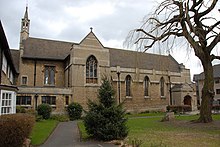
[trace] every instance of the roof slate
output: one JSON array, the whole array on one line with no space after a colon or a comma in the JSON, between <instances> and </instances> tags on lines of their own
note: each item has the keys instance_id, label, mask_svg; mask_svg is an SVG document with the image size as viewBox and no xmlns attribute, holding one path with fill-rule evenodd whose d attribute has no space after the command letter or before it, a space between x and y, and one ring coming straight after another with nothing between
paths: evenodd
<instances>
[{"instance_id":1,"label":"roof slate","mask_svg":"<svg viewBox=\"0 0 220 147\"><path fill-rule=\"evenodd\" d=\"M17 72L18 74L19 70L19 63L20 55L20 51L18 50L11 49L10 52L11 50L12 60L13 58L13 63L15 67L15 69Z\"/></svg>"},{"instance_id":2,"label":"roof slate","mask_svg":"<svg viewBox=\"0 0 220 147\"><path fill-rule=\"evenodd\" d=\"M110 66L113 67L119 66L123 68L134 68L147 69L151 70L153 69L163 71L181 72L180 71L179 65L177 62L172 56L168 56L152 54L140 52L126 50L111 48L104 47L104 49L108 49L110 54ZM72 44L79 45L79 44L68 42L59 41L42 39L36 38L28 38L24 43L24 51L23 58L31 58L40 59L53 60L51 59L58 60L63 60L70 54L70 50L72 46ZM91 37L91 32L90 35Z\"/></svg>"},{"instance_id":3,"label":"roof slate","mask_svg":"<svg viewBox=\"0 0 220 147\"><path fill-rule=\"evenodd\" d=\"M24 41L24 52L23 57L26 58L31 58L44 59L48 59L63 60L69 55L72 44L74 44L75 43L59 41L42 39L36 38L28 38L28 39Z\"/></svg>"},{"instance_id":4,"label":"roof slate","mask_svg":"<svg viewBox=\"0 0 220 147\"><path fill-rule=\"evenodd\" d=\"M166 70L174 72L180 72L179 65L177 61L171 56L167 56L154 54L139 52L126 50L116 49L109 48L110 56L110 66L114 67L117 66L123 67L126 68L134 68L147 69L151 70L153 69L161 71L166 71Z\"/></svg>"}]
</instances>

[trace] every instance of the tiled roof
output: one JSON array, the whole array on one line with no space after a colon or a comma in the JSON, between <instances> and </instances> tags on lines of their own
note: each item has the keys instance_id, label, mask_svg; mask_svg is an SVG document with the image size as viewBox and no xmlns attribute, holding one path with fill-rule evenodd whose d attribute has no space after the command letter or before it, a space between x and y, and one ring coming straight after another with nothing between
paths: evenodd
<instances>
[{"instance_id":1,"label":"tiled roof","mask_svg":"<svg viewBox=\"0 0 220 147\"><path fill-rule=\"evenodd\" d=\"M147 69L152 70L152 69L164 71L168 70L174 72L180 72L179 65L175 59L171 56L167 56L154 54L138 52L134 51L123 50L119 49L115 49L109 48L110 56L110 66L114 67L117 66L123 67L126 68L134 68Z\"/></svg>"},{"instance_id":2,"label":"tiled roof","mask_svg":"<svg viewBox=\"0 0 220 147\"><path fill-rule=\"evenodd\" d=\"M50 40L35 38L28 38L28 39L24 41L24 52L23 57L26 58L46 59L49 59L54 60L52 59L59 60L63 60L69 55L71 47L73 43L69 42L65 42L61 41Z\"/></svg>"},{"instance_id":3,"label":"tiled roof","mask_svg":"<svg viewBox=\"0 0 220 147\"><path fill-rule=\"evenodd\" d=\"M19 63L20 55L20 51L18 50L11 49L10 52L11 50L12 60L13 58L13 63L15 67L15 69L18 73L19 71Z\"/></svg>"},{"instance_id":4,"label":"tiled roof","mask_svg":"<svg viewBox=\"0 0 220 147\"><path fill-rule=\"evenodd\" d=\"M113 67L119 66L123 68L136 68L147 69L152 70L152 69L164 71L168 70L174 72L180 72L179 65L175 59L171 56L158 55L154 54L144 53L133 51L118 49L112 48L108 48L104 47L104 49L109 49L110 57L110 66ZM23 57L26 58L46 59L47 60L63 60L70 54L70 50L72 46L72 44L79 45L74 43L50 40L34 38L28 38L28 39L24 41L24 52ZM90 36L91 38L91 34L90 32ZM94 36L93 39L94 41Z\"/></svg>"}]
</instances>

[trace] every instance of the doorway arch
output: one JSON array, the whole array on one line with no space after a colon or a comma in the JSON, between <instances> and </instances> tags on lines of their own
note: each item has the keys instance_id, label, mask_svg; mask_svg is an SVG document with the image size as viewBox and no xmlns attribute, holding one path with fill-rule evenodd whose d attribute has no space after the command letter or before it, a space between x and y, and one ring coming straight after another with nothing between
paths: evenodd
<instances>
[{"instance_id":1,"label":"doorway arch","mask_svg":"<svg viewBox=\"0 0 220 147\"><path fill-rule=\"evenodd\" d=\"M192 97L188 95L187 94L184 98L184 102L183 100L184 104L185 105L190 105L191 106Z\"/></svg>"}]
</instances>

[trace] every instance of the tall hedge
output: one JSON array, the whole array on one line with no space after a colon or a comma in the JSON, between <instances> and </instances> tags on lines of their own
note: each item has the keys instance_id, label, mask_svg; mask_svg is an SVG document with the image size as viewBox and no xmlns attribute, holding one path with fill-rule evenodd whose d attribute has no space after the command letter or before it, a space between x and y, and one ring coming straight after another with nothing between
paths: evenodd
<instances>
[{"instance_id":1,"label":"tall hedge","mask_svg":"<svg viewBox=\"0 0 220 147\"><path fill-rule=\"evenodd\" d=\"M26 114L11 114L9 115L4 115L0 116L0 147L21 147L23 144L26 138L28 138L31 132L35 122L35 120L34 116Z\"/></svg>"},{"instance_id":2,"label":"tall hedge","mask_svg":"<svg viewBox=\"0 0 220 147\"><path fill-rule=\"evenodd\" d=\"M107 140L122 139L126 137L128 133L128 129L126 125L125 111L123 110L122 105L117 105L116 102L114 95L115 93L112 86L110 82L105 78L99 90L98 98L100 103L96 103L89 100L88 106L89 110L86 114L85 119L84 117L84 122L86 129L87 133L93 137L99 140L103 140L105 141Z\"/></svg>"}]
</instances>

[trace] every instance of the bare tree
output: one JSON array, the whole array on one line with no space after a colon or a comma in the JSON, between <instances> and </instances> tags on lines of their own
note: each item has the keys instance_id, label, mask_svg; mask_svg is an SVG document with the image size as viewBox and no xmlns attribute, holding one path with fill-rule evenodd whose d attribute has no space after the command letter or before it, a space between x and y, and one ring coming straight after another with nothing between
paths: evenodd
<instances>
[{"instance_id":1,"label":"bare tree","mask_svg":"<svg viewBox=\"0 0 220 147\"><path fill-rule=\"evenodd\" d=\"M163 0L151 16L144 22L143 26L136 30L136 34L139 34L136 43L147 41L145 46L145 50L154 46L156 42L163 42L180 37L184 38L189 44L192 49L194 50L195 54L200 60L202 64L204 71L205 78L204 82L204 86L202 90L202 100L200 113L199 122L212 122L211 108L212 110L212 103L214 96L214 85L213 72L212 61L215 59L220 59L220 56L215 55L211 52L217 45L220 41L220 15L218 7L218 0Z\"/></svg>"}]
</instances>

